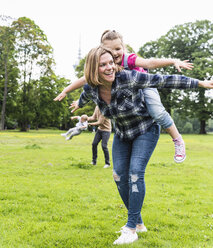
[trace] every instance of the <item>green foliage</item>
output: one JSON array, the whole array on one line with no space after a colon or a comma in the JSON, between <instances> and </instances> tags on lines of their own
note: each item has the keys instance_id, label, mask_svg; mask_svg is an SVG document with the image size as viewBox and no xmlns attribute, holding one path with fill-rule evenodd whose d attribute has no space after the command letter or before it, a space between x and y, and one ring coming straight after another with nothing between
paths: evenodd
<instances>
[{"instance_id":1,"label":"green foliage","mask_svg":"<svg viewBox=\"0 0 213 248\"><path fill-rule=\"evenodd\" d=\"M5 112L0 116L4 116L5 122L4 127L11 128L18 125L23 131L28 131L28 125L36 129L45 127L48 128L54 127L62 129L68 129L76 124L70 120L71 113L69 107L71 103L79 98L82 89L78 89L71 93L61 102L54 102L53 99L70 83L68 79L58 77L54 72L54 66L53 49L49 43L45 34L32 20L26 17L22 17L13 22L11 26L4 26L0 27L0 106L3 111L5 105ZM182 59L188 59L194 63L194 67L193 71L183 71L186 75L197 78L209 78L213 73L213 64L212 23L207 20L176 26L165 35L156 41L148 42L140 49L139 54L144 57L173 57ZM205 133L207 120L213 117L213 100L210 96L208 90L199 89L192 92L191 91L163 90L160 92L162 100L168 112L178 111L181 120L192 123L193 131L197 128L197 123L195 128L193 120L198 118L200 122L200 133ZM81 115L83 114L92 115L94 108L94 103L91 103L75 112L74 115ZM76 75L79 77L83 76L84 70L85 59L84 57L76 68ZM175 68L171 67L170 68L154 70L149 72L155 72L172 74L176 73ZM128 52L134 52L130 45L127 45ZM190 130L189 125L185 130ZM7 69L5 71L5 65L7 65Z\"/></svg>"},{"instance_id":2,"label":"green foliage","mask_svg":"<svg viewBox=\"0 0 213 248\"><path fill-rule=\"evenodd\" d=\"M67 83L67 79L56 77L54 74L50 77L43 77L38 81L33 81L33 102L31 106L33 110L34 116L31 122L34 124L34 128L48 127L52 127L54 126L60 128L64 120L69 114L67 101L66 100L62 102L58 102L52 101L57 93L55 92L60 92L62 88L64 88Z\"/></svg>"},{"instance_id":3,"label":"green foliage","mask_svg":"<svg viewBox=\"0 0 213 248\"><path fill-rule=\"evenodd\" d=\"M43 76L52 73L52 68L51 68L54 63L53 54L53 49L49 43L46 36L42 30L30 19L25 17L21 17L16 21L14 21L12 25L15 31L16 41L16 45L18 53L17 57L19 64L22 68L22 81L27 82L32 78L34 79L39 76ZM39 66L39 71L33 71L32 71L32 65L35 70L36 66Z\"/></svg>"},{"instance_id":4,"label":"green foliage","mask_svg":"<svg viewBox=\"0 0 213 248\"><path fill-rule=\"evenodd\" d=\"M69 94L67 98L60 102L54 102L53 99L70 83L67 79L58 77L53 70L54 63L53 54L53 50L49 43L45 34L33 21L26 17L22 17L12 23L12 27L0 27L0 106L3 106L4 98L5 94L7 98L7 105L5 117L5 127L12 128L18 125L22 131L28 131L28 126L34 129L54 127L66 129L76 124L70 120L71 113L69 107L71 103L79 98L82 89L77 90ZM92 103L83 108L78 110L75 114L79 115L86 114L91 116L95 107ZM83 70L85 59L84 57L76 69L77 74L79 77L83 75ZM4 94L5 77L6 79L4 67L6 54L7 56L7 92Z\"/></svg>"},{"instance_id":5,"label":"green foliage","mask_svg":"<svg viewBox=\"0 0 213 248\"><path fill-rule=\"evenodd\" d=\"M188 122L186 124L185 122L184 129L184 133L193 133L193 128L192 123Z\"/></svg>"},{"instance_id":6,"label":"green foliage","mask_svg":"<svg viewBox=\"0 0 213 248\"><path fill-rule=\"evenodd\" d=\"M35 88L34 83L43 77L51 76L53 74L52 67L54 63L53 54L53 50L48 41L46 36L43 32L33 21L25 17L23 17L13 22L12 26L15 31L15 45L17 52L17 60L19 65L20 73L19 101L18 110L19 110L18 121L21 127L21 131L26 131L28 124L30 124L35 117L36 113L31 110L33 110L31 106L35 105L34 96L34 92Z\"/></svg>"},{"instance_id":7,"label":"green foliage","mask_svg":"<svg viewBox=\"0 0 213 248\"><path fill-rule=\"evenodd\" d=\"M67 248L73 248L114 247L112 243L120 234L116 233L127 221L127 212L121 200L112 176L112 168L103 169L104 157L100 144L98 151L98 165L91 167L85 167L91 162L92 156L91 145L95 134L84 132L67 143L60 135L60 131L42 130L37 131L31 130L26 133L15 131L0 131L0 203L0 228L1 232L0 241L0 248L21 248L25 247L44 248L54 247ZM168 135L162 135L146 170L146 196L142 211L143 219L148 229L147 233L139 234L139 240L132 245L123 247L197 248L201 247L212 248L213 209L212 196L213 181L212 150L213 150L212 135L183 135L186 145L187 158L183 164L174 164L173 159L174 150L171 139ZM109 142L110 158L113 135L111 135ZM43 149L32 149L39 146ZM25 149L28 145L31 149Z\"/></svg>"},{"instance_id":8,"label":"green foliage","mask_svg":"<svg viewBox=\"0 0 213 248\"><path fill-rule=\"evenodd\" d=\"M126 44L125 47L127 51L127 53L135 53L134 49L128 44Z\"/></svg>"},{"instance_id":9,"label":"green foliage","mask_svg":"<svg viewBox=\"0 0 213 248\"><path fill-rule=\"evenodd\" d=\"M79 78L83 76L84 76L84 67L86 59L86 57L84 57L84 58L80 60L79 65L75 68L76 76Z\"/></svg>"},{"instance_id":10,"label":"green foliage","mask_svg":"<svg viewBox=\"0 0 213 248\"><path fill-rule=\"evenodd\" d=\"M17 63L15 60L15 49L14 42L15 38L14 33L14 29L9 26L0 26L0 107L1 111L0 122L0 129L4 129L8 125L6 113L7 113L8 117L9 115L13 115L14 111L14 107L16 100L16 92L18 85L17 81L18 77L18 72ZM10 17L5 17L8 18Z\"/></svg>"},{"instance_id":11,"label":"green foliage","mask_svg":"<svg viewBox=\"0 0 213 248\"><path fill-rule=\"evenodd\" d=\"M182 25L178 25L173 28L165 35L161 37L156 41L146 43L139 51L140 55L146 58L153 57L167 57L178 58L182 60L188 60L194 63L194 69L191 71L184 71L183 73L188 76L202 80L208 78L213 75L213 24L207 20L197 21L194 23L186 23ZM208 94L208 90L199 88L195 91L183 91L185 92L174 90L161 90L161 98L164 105L170 113L173 108L177 108L177 110L182 117L187 116L193 118L197 117L200 122L200 133L205 133L205 124L209 118L212 118L213 112L212 98ZM154 70L153 72L157 71L161 73L174 74L175 72L174 68L161 68L163 69Z\"/></svg>"},{"instance_id":12,"label":"green foliage","mask_svg":"<svg viewBox=\"0 0 213 248\"><path fill-rule=\"evenodd\" d=\"M213 119L210 119L208 123L209 131L209 132L213 132Z\"/></svg>"},{"instance_id":13,"label":"green foliage","mask_svg":"<svg viewBox=\"0 0 213 248\"><path fill-rule=\"evenodd\" d=\"M172 117L175 123L175 124L178 129L180 133L192 133L197 134L199 133L200 125L199 120L196 118L190 118L186 116L183 118L181 117L176 109L175 108L172 112Z\"/></svg>"}]
</instances>

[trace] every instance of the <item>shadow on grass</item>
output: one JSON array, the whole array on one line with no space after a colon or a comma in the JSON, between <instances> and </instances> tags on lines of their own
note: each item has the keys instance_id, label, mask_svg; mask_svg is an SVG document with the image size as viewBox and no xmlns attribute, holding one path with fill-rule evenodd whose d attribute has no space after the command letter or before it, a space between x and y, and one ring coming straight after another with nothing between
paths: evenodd
<instances>
[{"instance_id":1,"label":"shadow on grass","mask_svg":"<svg viewBox=\"0 0 213 248\"><path fill-rule=\"evenodd\" d=\"M34 145L27 145L26 144L25 149L42 149L42 147L36 144L32 144Z\"/></svg>"},{"instance_id":2,"label":"shadow on grass","mask_svg":"<svg viewBox=\"0 0 213 248\"><path fill-rule=\"evenodd\" d=\"M159 167L169 167L174 166L174 163L166 163L163 162L159 163L152 163L148 166Z\"/></svg>"}]
</instances>

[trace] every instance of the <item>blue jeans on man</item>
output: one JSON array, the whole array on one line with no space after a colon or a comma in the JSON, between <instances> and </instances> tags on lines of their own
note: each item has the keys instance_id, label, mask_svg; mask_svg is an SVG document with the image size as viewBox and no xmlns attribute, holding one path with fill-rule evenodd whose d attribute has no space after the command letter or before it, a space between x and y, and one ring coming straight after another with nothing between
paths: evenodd
<instances>
[{"instance_id":1,"label":"blue jeans on man","mask_svg":"<svg viewBox=\"0 0 213 248\"><path fill-rule=\"evenodd\" d=\"M93 157L92 161L94 165L96 164L97 160L97 148L100 141L102 140L102 149L104 153L105 160L105 164L108 165L110 165L110 161L108 147L107 147L111 132L105 131L104 131L97 129L92 145L92 151Z\"/></svg>"}]
</instances>

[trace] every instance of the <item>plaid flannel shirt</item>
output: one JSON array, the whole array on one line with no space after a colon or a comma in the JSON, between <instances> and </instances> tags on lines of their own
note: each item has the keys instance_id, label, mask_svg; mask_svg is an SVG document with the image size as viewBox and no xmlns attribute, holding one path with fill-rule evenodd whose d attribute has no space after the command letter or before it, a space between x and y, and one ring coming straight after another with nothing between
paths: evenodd
<instances>
[{"instance_id":1,"label":"plaid flannel shirt","mask_svg":"<svg viewBox=\"0 0 213 248\"><path fill-rule=\"evenodd\" d=\"M84 90L81 94L79 101L79 107L83 107L85 104L91 100L97 105L98 105L101 112L104 116L112 120L114 124L115 132L121 139L126 140L132 140L139 135L145 133L150 126L155 122L149 115L146 108L142 89L147 87L166 88L189 89L198 87L198 80L190 78L180 75L170 75L150 74L138 72L134 70L130 71L124 70L123 71L116 73L115 81L113 82L111 92L111 101L109 105L99 97L98 90L98 86L93 88L88 85L84 85Z\"/></svg>"}]
</instances>

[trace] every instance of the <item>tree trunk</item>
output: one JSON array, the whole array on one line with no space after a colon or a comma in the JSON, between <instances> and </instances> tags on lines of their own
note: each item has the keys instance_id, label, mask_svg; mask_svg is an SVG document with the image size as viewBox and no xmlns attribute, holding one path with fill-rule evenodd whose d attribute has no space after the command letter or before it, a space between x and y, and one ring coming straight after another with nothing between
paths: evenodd
<instances>
[{"instance_id":1,"label":"tree trunk","mask_svg":"<svg viewBox=\"0 0 213 248\"><path fill-rule=\"evenodd\" d=\"M2 105L1 116L0 125L0 129L3 130L5 129L5 115L6 109L7 93L8 78L7 65L7 55L5 58L5 78L4 89L4 93Z\"/></svg>"},{"instance_id":2,"label":"tree trunk","mask_svg":"<svg viewBox=\"0 0 213 248\"><path fill-rule=\"evenodd\" d=\"M26 92L26 83L24 80L23 89L22 104L22 110L20 124L20 131L26 132L27 130L27 125L26 110L27 102L26 97L27 99Z\"/></svg>"},{"instance_id":3,"label":"tree trunk","mask_svg":"<svg viewBox=\"0 0 213 248\"><path fill-rule=\"evenodd\" d=\"M198 133L202 134L206 134L206 121L205 120L201 120L200 123L200 132Z\"/></svg>"}]
</instances>

